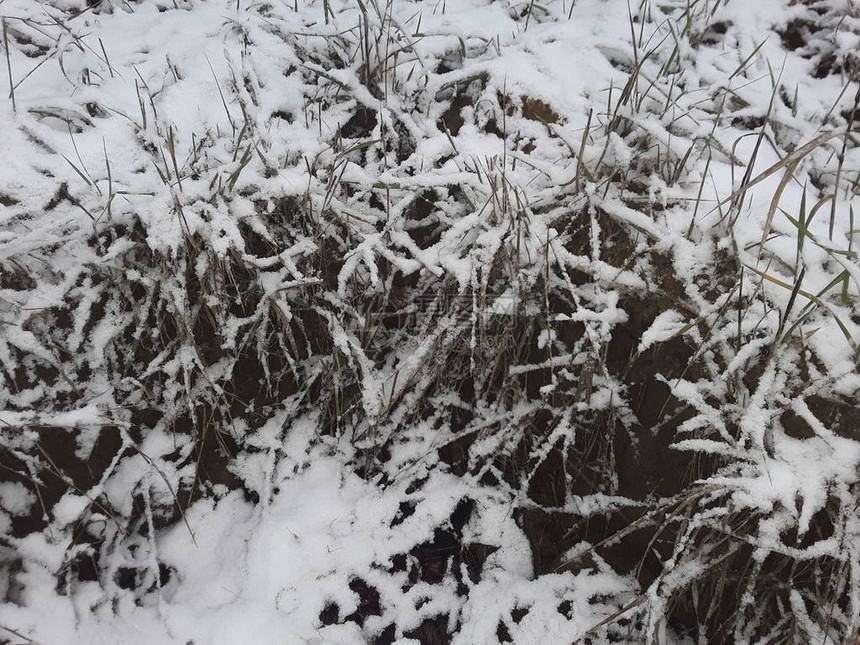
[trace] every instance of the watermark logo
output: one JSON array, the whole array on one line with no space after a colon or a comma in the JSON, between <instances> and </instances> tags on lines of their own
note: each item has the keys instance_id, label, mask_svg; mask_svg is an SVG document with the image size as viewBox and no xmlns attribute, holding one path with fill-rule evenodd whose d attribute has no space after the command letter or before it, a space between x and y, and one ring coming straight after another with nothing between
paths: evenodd
<instances>
[{"instance_id":1,"label":"watermark logo","mask_svg":"<svg viewBox=\"0 0 860 645\"><path fill-rule=\"evenodd\" d=\"M415 331L415 336L405 341L412 345L417 346L426 341L429 334L444 333L448 344L453 343L455 348L464 350L478 348L487 349L510 348L514 347L514 338L509 333L497 333L504 328L517 310L517 299L512 295L489 296L483 297L466 294L433 293L419 295L410 300L408 305L395 312L383 315L385 328Z\"/></svg>"}]
</instances>

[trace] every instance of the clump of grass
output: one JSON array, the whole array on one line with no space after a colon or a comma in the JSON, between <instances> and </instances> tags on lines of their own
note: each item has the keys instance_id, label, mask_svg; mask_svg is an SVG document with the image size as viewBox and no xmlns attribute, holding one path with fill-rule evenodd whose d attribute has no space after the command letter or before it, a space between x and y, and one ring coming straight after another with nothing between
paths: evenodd
<instances>
[{"instance_id":1,"label":"clump of grass","mask_svg":"<svg viewBox=\"0 0 860 645\"><path fill-rule=\"evenodd\" d=\"M68 489L88 499L79 521L89 541L70 550L62 574L71 589L79 552L108 563L97 577L115 595L121 569L136 569L138 602L160 591L157 530L181 519L188 504L227 485L264 504L272 498L274 468L293 419L313 417L317 430L311 441L338 445L361 475L382 485L415 468L428 449L416 426L432 428L431 463L498 490L517 506L532 543L537 575L584 566L590 553L637 577L642 592L589 632L655 643L666 626L707 642L841 638L856 631L853 513L856 491L832 471L816 471L823 499L797 489L798 508L757 502L754 493L778 467L784 475L798 442L826 461L850 437L839 419L850 406L814 342L819 329L834 323L857 360L851 309L857 300L856 254L812 230L844 184L853 141L842 123L780 152L780 160L756 175L754 164L772 137L780 87L773 76L770 106L752 133L737 125L730 143L721 134L748 102L743 96L764 44L745 54L723 88L686 88L684 67L717 36L721 2L699 1L630 7L630 69L623 86L607 88L607 109L590 111L573 139L566 118L538 97L518 96L484 71L444 86L421 57L421 15L402 19L394 2L322 6L321 35L278 31L281 7L256 7L266 20L226 26L243 52L277 34L302 94L300 109L262 114L265 84L251 65L233 64L226 75L208 65L223 113L190 132L175 124L142 74L134 83L140 116L123 115L147 167L128 174L105 144L103 171L77 154L76 137L87 137L93 120L68 122L75 156L44 152L42 159L63 181L41 217L43 239L35 240L29 214L19 209L7 221L1 250L11 266L2 295L10 332L0 339L5 448L21 477L41 491L49 474L60 482L42 502L48 530L71 531L51 519L52 504ZM61 460L39 449L46 429L85 430L64 413L98 412L89 448L113 438L95 482L72 473L80 457ZM755 240L745 242L737 231L750 193L781 172ZM797 181L812 187L811 160L834 170L832 191L786 208L781 196ZM414 119L423 109L449 145L418 156ZM497 138L498 154L479 158L466 150L458 131L467 125ZM491 43L457 40L445 60L454 66L492 53ZM746 166L739 185L710 190L716 165ZM135 464L141 467L125 498L109 495L104 484ZM777 214L784 215L796 237L793 263L773 247L776 235L786 235ZM268 470L255 481L234 464L264 453ZM835 271L817 288L804 285L822 254ZM531 2L519 19L527 30L551 14ZM288 192L278 174L300 167L307 185ZM91 62L111 78L116 71L102 46ZM756 137L750 159L742 163L735 152L745 136ZM129 563L121 555L130 544L153 557ZM285 148L291 136L315 141L298 154ZM714 264L683 263L705 247ZM561 149L567 157L562 181L553 166ZM114 528L98 536L93 526L107 517ZM181 73L169 60L163 74L179 82ZM43 305L40 286L62 295ZM840 136L842 146L833 161L824 155ZM162 211L150 216L144 207L157 199Z\"/></svg>"}]
</instances>

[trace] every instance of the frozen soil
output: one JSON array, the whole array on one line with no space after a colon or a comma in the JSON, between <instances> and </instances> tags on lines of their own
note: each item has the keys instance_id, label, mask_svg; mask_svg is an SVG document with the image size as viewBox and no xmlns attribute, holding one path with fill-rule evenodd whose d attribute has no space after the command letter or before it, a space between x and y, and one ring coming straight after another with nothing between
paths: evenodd
<instances>
[{"instance_id":1,"label":"frozen soil","mask_svg":"<svg viewBox=\"0 0 860 645\"><path fill-rule=\"evenodd\" d=\"M860 10L852 0L525 1L499 0L0 0L5 83L0 112L0 642L49 644L406 643L860 643L860 339L857 195L860 190Z\"/></svg>"}]
</instances>

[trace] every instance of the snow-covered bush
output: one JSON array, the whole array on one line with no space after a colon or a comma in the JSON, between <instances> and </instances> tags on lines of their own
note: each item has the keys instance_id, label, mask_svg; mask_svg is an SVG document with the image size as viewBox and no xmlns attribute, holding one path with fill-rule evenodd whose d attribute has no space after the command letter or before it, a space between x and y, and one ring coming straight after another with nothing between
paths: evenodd
<instances>
[{"instance_id":1,"label":"snow-covered bush","mask_svg":"<svg viewBox=\"0 0 860 645\"><path fill-rule=\"evenodd\" d=\"M823 0L793 4L712 0L497 2L488 1L5 0L1 7L9 94L0 104L5 167L0 176L0 562L9 582L1 586L0 629L25 642L219 643L766 642L845 642L860 630L858 503L859 279L854 215L860 165L856 136L860 16L851 3Z\"/></svg>"}]
</instances>

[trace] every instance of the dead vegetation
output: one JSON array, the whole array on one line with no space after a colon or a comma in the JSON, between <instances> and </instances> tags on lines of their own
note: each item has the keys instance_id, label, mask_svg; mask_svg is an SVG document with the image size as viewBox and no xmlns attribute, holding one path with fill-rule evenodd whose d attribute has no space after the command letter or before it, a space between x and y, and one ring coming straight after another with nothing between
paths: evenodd
<instances>
[{"instance_id":1,"label":"dead vegetation","mask_svg":"<svg viewBox=\"0 0 860 645\"><path fill-rule=\"evenodd\" d=\"M109 599L129 590L142 605L167 585L173 573L157 561L124 556L131 549L154 553L159 531L180 521L194 501L238 489L255 505L272 501L274 481L254 479L243 464L282 459L293 421L314 418L313 445L337 446L353 471L384 489L421 461L508 498L531 547L535 576L608 567L635 579L640 596L610 598L607 619L582 632L589 637L660 643L666 628L697 642L845 642L857 633L857 481L844 473L857 438L858 278L853 201L857 194L856 59L825 36L839 29L858 32L857 12L823 1L797 3L798 15L779 32L782 46L811 61L816 79L838 79L843 87L830 112L819 114L756 44L745 48L716 0L630 4L630 44L609 61L625 78L607 88L601 110L570 115L547 99L502 86L489 61L501 54L493 40L455 39L435 68L422 54L421 13L405 18L394 3L370 2L336 10L323 1L321 35L297 32L286 9L261 2L248 9L259 21L224 23L238 57L227 75L212 68L224 114L194 131L182 130L161 107L160 95L190 72L168 64L160 90L149 76L135 81L139 114L120 114L91 96L61 110L17 105L19 138L35 197L10 179L1 186L0 357L3 480L22 484L38 498L27 514L11 517L7 545L39 532L69 537L56 592L69 595L83 582L98 581ZM465 598L495 546L462 536L474 501L465 499L433 538L386 564L414 584L453 581ZM106 0L47 22L9 15L4 20L4 50L43 62L77 46L96 87L115 73L107 52L95 47L80 25L84 13L122 9ZM109 117L136 146L131 166L106 145L102 163L61 154L51 122L73 141L90 141ZM274 106L251 59L269 51L271 37L288 53L278 64L302 103ZM378 590L358 577L349 583L359 609L347 615L334 603L319 608L321 626L385 618ZM696 84L684 74L699 54L725 47L744 52L722 84ZM452 617L440 613L408 632L388 622L370 642L393 643L396 634L425 643L450 642ZM499 642L512 642L528 608L514 607L495 632ZM777 473L786 489L765 500L754 498ZM539 11L532 2L517 23L534 30ZM33 564L12 553L10 571L22 574ZM306 182L285 194L283 172ZM830 465L807 473L801 456ZM751 227L747 213L754 194L759 216ZM13 581L4 600L23 602ZM309 148L289 147L299 137L313 137ZM474 153L476 141L498 152Z\"/></svg>"}]
</instances>

